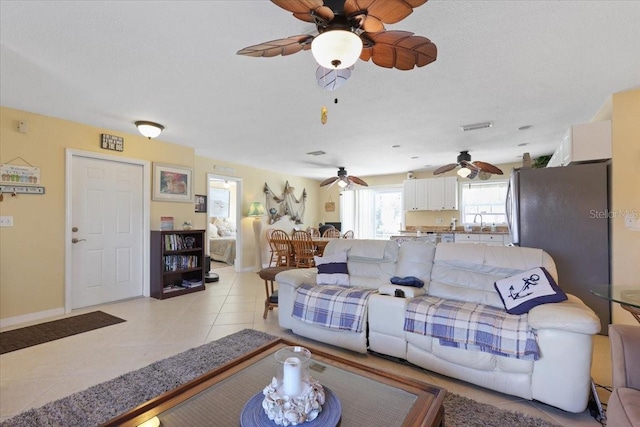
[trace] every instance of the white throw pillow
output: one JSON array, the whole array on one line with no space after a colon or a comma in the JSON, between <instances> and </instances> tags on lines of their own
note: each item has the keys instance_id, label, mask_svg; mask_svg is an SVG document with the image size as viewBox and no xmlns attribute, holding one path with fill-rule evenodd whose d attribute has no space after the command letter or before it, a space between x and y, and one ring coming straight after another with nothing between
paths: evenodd
<instances>
[{"instance_id":1,"label":"white throw pillow","mask_svg":"<svg viewBox=\"0 0 640 427\"><path fill-rule=\"evenodd\" d=\"M504 279L499 280L495 282L494 286L503 302L507 313L518 315L526 313L537 305L548 303L559 302L567 300L566 294L561 290L552 277L543 267L538 267Z\"/></svg>"},{"instance_id":2,"label":"white throw pillow","mask_svg":"<svg viewBox=\"0 0 640 427\"><path fill-rule=\"evenodd\" d=\"M349 286L349 277L347 265L347 251L321 257L317 256L314 257L315 264L318 269L317 280L317 285L338 285Z\"/></svg>"}]
</instances>

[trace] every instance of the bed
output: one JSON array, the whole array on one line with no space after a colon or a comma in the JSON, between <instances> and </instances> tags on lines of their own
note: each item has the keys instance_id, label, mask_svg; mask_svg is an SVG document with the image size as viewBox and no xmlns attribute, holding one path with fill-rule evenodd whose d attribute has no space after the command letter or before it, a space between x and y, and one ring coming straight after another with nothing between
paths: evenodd
<instances>
[{"instance_id":1,"label":"bed","mask_svg":"<svg viewBox=\"0 0 640 427\"><path fill-rule=\"evenodd\" d=\"M230 265L233 265L236 257L236 233L235 224L231 221L225 218L220 218L214 217L210 219L209 228L209 251L211 259L216 261L223 262Z\"/></svg>"}]
</instances>

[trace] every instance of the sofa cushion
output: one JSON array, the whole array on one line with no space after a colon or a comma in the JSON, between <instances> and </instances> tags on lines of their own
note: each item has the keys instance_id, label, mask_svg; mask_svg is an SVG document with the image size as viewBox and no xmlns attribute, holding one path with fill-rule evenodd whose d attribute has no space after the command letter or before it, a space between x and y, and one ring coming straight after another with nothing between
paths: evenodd
<instances>
[{"instance_id":1,"label":"sofa cushion","mask_svg":"<svg viewBox=\"0 0 640 427\"><path fill-rule=\"evenodd\" d=\"M318 273L316 279L318 285L336 285L349 286L349 274L347 264L347 252L339 252L337 253L321 257L319 256L314 256L315 265L318 269Z\"/></svg>"},{"instance_id":2,"label":"sofa cushion","mask_svg":"<svg viewBox=\"0 0 640 427\"><path fill-rule=\"evenodd\" d=\"M507 312L516 315L528 313L533 308L542 304L559 302L567 300L567 296L558 286L555 281L543 267L537 267L501 280L497 280L494 285L502 301Z\"/></svg>"},{"instance_id":3,"label":"sofa cushion","mask_svg":"<svg viewBox=\"0 0 640 427\"><path fill-rule=\"evenodd\" d=\"M372 288L376 289L384 284L389 283L389 279L396 274L396 262L398 258L399 249L396 241L386 240L332 239L325 248L323 256L329 256L341 252L347 251L347 261L349 276L349 281L351 286Z\"/></svg>"},{"instance_id":4,"label":"sofa cushion","mask_svg":"<svg viewBox=\"0 0 640 427\"><path fill-rule=\"evenodd\" d=\"M457 300L479 303L504 309L503 303L495 289L494 284L497 280L512 276L535 267L544 266L554 279L557 274L553 260L547 253L540 249L517 247L495 246L480 243L476 244L442 243L437 245L428 293L430 295Z\"/></svg>"}]
</instances>

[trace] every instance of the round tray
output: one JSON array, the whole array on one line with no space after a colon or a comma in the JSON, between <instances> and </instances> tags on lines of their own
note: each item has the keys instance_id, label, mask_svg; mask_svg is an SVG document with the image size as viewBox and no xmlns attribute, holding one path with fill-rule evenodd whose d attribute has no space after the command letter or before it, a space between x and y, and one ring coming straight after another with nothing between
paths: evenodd
<instances>
[{"instance_id":1,"label":"round tray","mask_svg":"<svg viewBox=\"0 0 640 427\"><path fill-rule=\"evenodd\" d=\"M325 393L325 403L322 407L322 411L320 412L315 420L299 424L299 426L310 427L336 427L341 417L341 406L340 402L330 389L323 386ZM264 396L262 391L252 397L245 405L242 410L240 418L240 423L242 427L272 427L276 425L272 420L269 420L262 407L262 403Z\"/></svg>"}]
</instances>

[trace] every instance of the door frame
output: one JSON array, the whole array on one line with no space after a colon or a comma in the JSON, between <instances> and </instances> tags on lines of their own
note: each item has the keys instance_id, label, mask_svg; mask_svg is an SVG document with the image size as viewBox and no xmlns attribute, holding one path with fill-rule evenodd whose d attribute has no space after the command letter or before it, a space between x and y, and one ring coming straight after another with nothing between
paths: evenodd
<instances>
[{"instance_id":1,"label":"door frame","mask_svg":"<svg viewBox=\"0 0 640 427\"><path fill-rule=\"evenodd\" d=\"M143 230L142 263L143 281L142 292L145 297L150 297L150 226L151 170L149 161L93 152L67 148L65 152L65 242L64 246L65 254L65 313L71 313L73 284L72 263L72 220L71 215L72 211L73 157L80 157L143 166L143 192L142 196L143 208L142 216Z\"/></svg>"},{"instance_id":2,"label":"door frame","mask_svg":"<svg viewBox=\"0 0 640 427\"><path fill-rule=\"evenodd\" d=\"M211 173L208 173L206 177L206 187L207 196L209 196L209 184L211 180L223 180L235 182L236 188L236 216L235 220L237 229L236 234L236 256L234 268L235 272L241 272L243 263L243 240L242 235L243 235L241 226L242 222L242 213L243 201L242 196L243 192L242 187L242 178ZM209 221L209 217L208 204L207 206L206 232L207 238L207 246L206 253L209 253L208 237L209 231L208 223Z\"/></svg>"}]
</instances>

